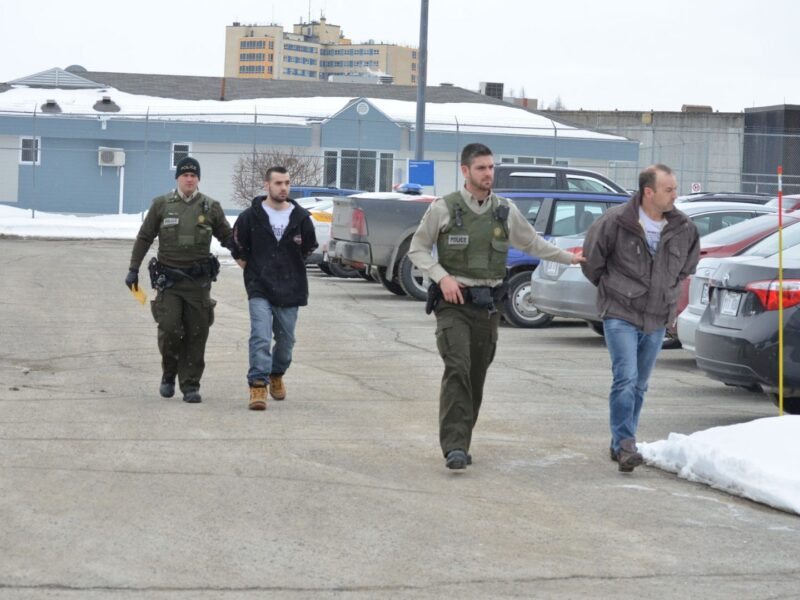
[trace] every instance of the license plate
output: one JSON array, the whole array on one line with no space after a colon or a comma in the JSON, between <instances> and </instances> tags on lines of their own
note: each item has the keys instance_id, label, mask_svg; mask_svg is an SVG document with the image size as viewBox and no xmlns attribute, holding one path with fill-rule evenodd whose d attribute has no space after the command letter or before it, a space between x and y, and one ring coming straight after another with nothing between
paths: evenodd
<instances>
[{"instance_id":1,"label":"license plate","mask_svg":"<svg viewBox=\"0 0 800 600\"><path fill-rule=\"evenodd\" d=\"M547 261L545 264L545 275L556 277L559 271L559 263L552 261Z\"/></svg>"},{"instance_id":2,"label":"license plate","mask_svg":"<svg viewBox=\"0 0 800 600\"><path fill-rule=\"evenodd\" d=\"M727 316L736 316L738 312L742 294L725 290L722 295L720 313Z\"/></svg>"},{"instance_id":3,"label":"license plate","mask_svg":"<svg viewBox=\"0 0 800 600\"><path fill-rule=\"evenodd\" d=\"M704 283L702 289L700 297L700 303L704 305L708 304L709 302L709 285L708 283Z\"/></svg>"}]
</instances>

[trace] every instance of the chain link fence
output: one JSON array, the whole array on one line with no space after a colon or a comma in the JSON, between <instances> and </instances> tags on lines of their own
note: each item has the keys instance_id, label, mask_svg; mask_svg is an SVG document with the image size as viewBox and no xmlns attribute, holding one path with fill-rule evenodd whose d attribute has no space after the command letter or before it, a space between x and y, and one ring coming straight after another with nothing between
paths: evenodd
<instances>
[{"instance_id":1,"label":"chain link fence","mask_svg":"<svg viewBox=\"0 0 800 600\"><path fill-rule=\"evenodd\" d=\"M115 116L44 115L25 111L2 118L13 127L0 132L0 201L33 207L65 208L53 199L59 196L80 201L74 212L140 212L148 207L151 199L169 188L175 163L187 154L198 158L202 166L202 190L229 207L238 206L262 185L256 162L260 156L304 158L303 175L294 177L293 184L371 191L389 191L408 181L408 160L413 158L414 123L341 116L334 132L325 129L326 119L307 115L232 114L150 114ZM652 163L666 163L676 171L681 194L704 191L777 193L777 167L782 164L784 194L800 193L800 133L745 133L741 118L703 127L639 126L595 127L595 131L621 136L639 143L638 160L602 158L614 154L613 142L604 148L601 140L590 140L591 151L581 148L567 126L540 128L511 127L506 123L427 122L426 158L435 160L435 184L425 191L441 195L460 186L459 152L467 142L482 141L492 147L498 162L567 166L595 170L629 189L636 189L639 170ZM591 127L597 124L572 122L572 127ZM382 150L393 142L400 148Z\"/></svg>"}]
</instances>

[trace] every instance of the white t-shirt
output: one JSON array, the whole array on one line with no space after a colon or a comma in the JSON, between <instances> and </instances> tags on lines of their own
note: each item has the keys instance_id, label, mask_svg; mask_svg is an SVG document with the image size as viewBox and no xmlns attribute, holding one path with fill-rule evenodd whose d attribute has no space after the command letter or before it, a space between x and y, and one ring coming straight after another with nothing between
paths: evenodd
<instances>
[{"instance_id":1,"label":"white t-shirt","mask_svg":"<svg viewBox=\"0 0 800 600\"><path fill-rule=\"evenodd\" d=\"M263 202L262 205L269 219L275 238L280 241L289 223L290 216L294 208L293 204L289 202L286 202L287 209L281 210L277 210Z\"/></svg>"},{"instance_id":2,"label":"white t-shirt","mask_svg":"<svg viewBox=\"0 0 800 600\"><path fill-rule=\"evenodd\" d=\"M643 228L649 251L653 255L655 254L660 240L662 230L666 223L666 219L664 217L659 221L655 221L649 217L640 206L639 211L640 224L641 224Z\"/></svg>"}]
</instances>

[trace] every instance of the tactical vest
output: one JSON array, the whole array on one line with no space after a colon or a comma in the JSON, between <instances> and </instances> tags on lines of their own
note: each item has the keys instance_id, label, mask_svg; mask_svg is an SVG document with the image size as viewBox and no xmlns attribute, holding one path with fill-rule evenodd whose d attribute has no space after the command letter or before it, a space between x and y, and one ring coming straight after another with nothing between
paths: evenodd
<instances>
[{"instance_id":1,"label":"tactical vest","mask_svg":"<svg viewBox=\"0 0 800 600\"><path fill-rule=\"evenodd\" d=\"M212 200L203 194L199 194L190 202L185 202L176 191L164 196L165 200L162 206L162 217L159 229L159 245L158 256L159 260L169 265L180 266L206 259L209 254L213 228L210 219L210 211Z\"/></svg>"},{"instance_id":2,"label":"tactical vest","mask_svg":"<svg viewBox=\"0 0 800 600\"><path fill-rule=\"evenodd\" d=\"M449 211L449 223L437 238L438 262L452 275L458 275L474 279L504 279L506 272L506 262L509 246L507 226L507 219L500 219L497 214L497 207L509 205L507 200L491 196L492 205L490 210L483 214L477 214L467 206L460 192L455 192L444 197Z\"/></svg>"}]
</instances>

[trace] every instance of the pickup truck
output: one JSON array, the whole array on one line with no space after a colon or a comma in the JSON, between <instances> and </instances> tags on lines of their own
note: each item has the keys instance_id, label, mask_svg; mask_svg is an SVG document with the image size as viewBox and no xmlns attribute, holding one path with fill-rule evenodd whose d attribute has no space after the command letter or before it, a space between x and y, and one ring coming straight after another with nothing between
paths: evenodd
<instances>
[{"instance_id":1,"label":"pickup truck","mask_svg":"<svg viewBox=\"0 0 800 600\"><path fill-rule=\"evenodd\" d=\"M433 197L391 193L367 193L334 199L332 237L328 249L330 259L358 268L373 266L382 284L392 293L424 300L429 282L407 256L411 238ZM622 193L596 193L561 191L515 191L497 193L511 200L540 234L548 238L585 232L591 223L611 206L629 200L629 195ZM531 273L539 263L538 259L512 248L509 252L507 263L509 281L509 296L501 309L505 320L514 327L541 327L550 322L553 317L537 310L531 299Z\"/></svg>"}]
</instances>

